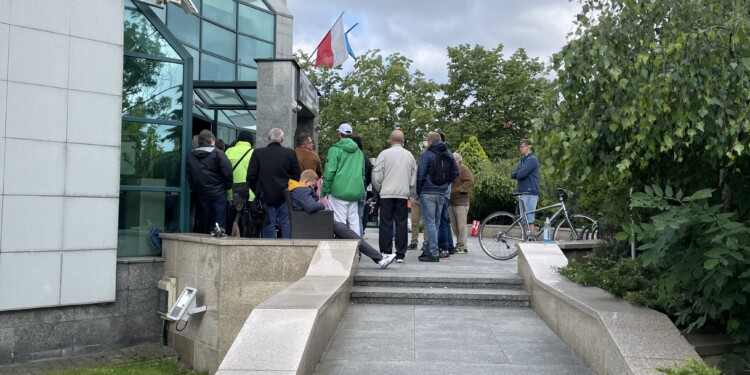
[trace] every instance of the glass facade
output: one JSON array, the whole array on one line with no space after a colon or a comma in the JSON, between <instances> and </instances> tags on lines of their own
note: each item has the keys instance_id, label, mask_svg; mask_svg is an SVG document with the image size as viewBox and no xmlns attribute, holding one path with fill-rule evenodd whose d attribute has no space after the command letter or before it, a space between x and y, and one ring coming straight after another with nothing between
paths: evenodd
<instances>
[{"instance_id":1,"label":"glass facade","mask_svg":"<svg viewBox=\"0 0 750 375\"><path fill-rule=\"evenodd\" d=\"M230 144L241 130L255 130L257 65L254 58L275 58L275 13L263 0L193 0L199 11L197 15L187 14L178 6L171 3L161 9L125 0L120 193L120 204L118 230L118 257L159 256L161 252L150 242L149 235L154 228L170 231L189 231L189 193L185 173L185 166L192 136L201 129L194 127L194 117L202 119L203 124L210 123L217 136ZM193 81L231 83L235 81L253 81L234 89L212 88L193 91Z\"/></svg>"},{"instance_id":2,"label":"glass facade","mask_svg":"<svg viewBox=\"0 0 750 375\"><path fill-rule=\"evenodd\" d=\"M118 257L159 256L161 251L150 243L149 234L155 228L172 231L181 229L180 214L183 204L180 199L184 192L184 170L183 165L184 129L189 128L189 112L184 108L190 93L186 91L189 78L185 68L187 52L179 53L174 42L169 42L147 16L131 0L125 1L123 73L121 158L120 171L120 204L118 228Z\"/></svg>"},{"instance_id":3,"label":"glass facade","mask_svg":"<svg viewBox=\"0 0 750 375\"><path fill-rule=\"evenodd\" d=\"M200 11L198 15L188 15L178 6L171 3L167 5L164 16L168 29L178 38L194 57L195 71L193 78L197 80L228 81L255 81L257 77L255 58L275 58L275 14L262 0L205 0L194 2Z\"/></svg>"}]
</instances>

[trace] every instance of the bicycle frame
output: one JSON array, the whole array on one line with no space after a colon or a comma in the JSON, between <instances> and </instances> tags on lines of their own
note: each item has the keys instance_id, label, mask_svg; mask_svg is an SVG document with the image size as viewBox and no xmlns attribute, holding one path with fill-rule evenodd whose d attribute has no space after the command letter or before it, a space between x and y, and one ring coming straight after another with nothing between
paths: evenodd
<instances>
[{"instance_id":1,"label":"bicycle frame","mask_svg":"<svg viewBox=\"0 0 750 375\"><path fill-rule=\"evenodd\" d=\"M566 208L562 199L558 203L540 208L532 211L526 211L521 196L517 197L520 207L524 213L523 215L519 214L516 220L510 225L512 226L519 223L523 229L523 237L524 241L527 241L529 237L536 237L531 231L528 216L530 214L534 214L540 212L549 210L554 208L558 208L550 218L550 222L553 223L560 213L564 213L563 217L572 228L574 224L569 220Z\"/></svg>"}]
</instances>

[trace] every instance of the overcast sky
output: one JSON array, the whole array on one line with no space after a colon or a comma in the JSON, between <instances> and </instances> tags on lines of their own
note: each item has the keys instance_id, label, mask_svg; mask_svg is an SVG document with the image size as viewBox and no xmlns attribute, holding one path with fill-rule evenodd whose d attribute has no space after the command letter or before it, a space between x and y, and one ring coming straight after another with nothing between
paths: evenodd
<instances>
[{"instance_id":1,"label":"overcast sky","mask_svg":"<svg viewBox=\"0 0 750 375\"><path fill-rule=\"evenodd\" d=\"M349 35L350 43L356 55L371 49L380 49L384 56L398 52L414 61L412 67L420 70L429 78L441 83L447 80L447 47L462 44L479 44L491 49L500 44L504 44L504 55L508 57L519 48L524 48L530 56L541 58L546 64L550 56L566 44L566 35L572 31L572 22L580 7L578 1L557 0L380 0L288 0L288 6L294 16L294 49L311 53L322 39L341 12L345 10L344 23L346 28L359 24ZM345 70L351 69L354 61L350 58L344 65Z\"/></svg>"}]
</instances>

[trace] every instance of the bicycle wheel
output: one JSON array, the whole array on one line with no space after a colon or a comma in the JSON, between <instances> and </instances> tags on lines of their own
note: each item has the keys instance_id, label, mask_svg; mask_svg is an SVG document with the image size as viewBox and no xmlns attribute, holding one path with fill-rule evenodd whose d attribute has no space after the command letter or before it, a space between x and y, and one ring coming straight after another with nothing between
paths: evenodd
<instances>
[{"instance_id":1,"label":"bicycle wheel","mask_svg":"<svg viewBox=\"0 0 750 375\"><path fill-rule=\"evenodd\" d=\"M563 219L556 225L553 236L553 240L558 241L591 240L599 238L599 230L598 223L593 219L585 215L576 214L569 216L570 221ZM572 223L572 229L570 223Z\"/></svg>"},{"instance_id":2,"label":"bicycle wheel","mask_svg":"<svg viewBox=\"0 0 750 375\"><path fill-rule=\"evenodd\" d=\"M509 260L517 255L517 249L516 244L524 241L524 232L520 222L516 222L516 217L508 212L496 212L486 217L480 224L478 234L480 246L485 253L492 258L498 260Z\"/></svg>"}]
</instances>

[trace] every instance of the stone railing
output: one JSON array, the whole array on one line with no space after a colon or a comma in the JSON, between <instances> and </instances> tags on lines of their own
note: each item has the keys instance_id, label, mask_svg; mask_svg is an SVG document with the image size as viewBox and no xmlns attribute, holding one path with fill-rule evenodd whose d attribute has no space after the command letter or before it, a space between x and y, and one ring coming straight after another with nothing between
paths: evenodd
<instances>
[{"instance_id":1,"label":"stone railing","mask_svg":"<svg viewBox=\"0 0 750 375\"><path fill-rule=\"evenodd\" d=\"M207 235L189 234L162 234L165 263L165 275L177 278L177 293L187 286L198 288L197 304L207 306L207 311L192 316L188 323L170 324L169 343L180 355L180 361L198 371L207 371L211 374L215 373L253 310L273 296L290 292L307 285L311 288L308 294L323 293L320 288L331 284L300 283L301 279L311 281L310 270L318 270L320 262L332 262L331 269L349 268L338 273L349 275L357 245L357 241L281 240L267 240L236 238L214 238ZM311 296L298 296L297 303ZM352 258L347 261L332 256Z\"/></svg>"},{"instance_id":2,"label":"stone railing","mask_svg":"<svg viewBox=\"0 0 750 375\"><path fill-rule=\"evenodd\" d=\"M312 374L325 349L330 341L350 301L350 293L353 281L353 272L355 255L357 251L357 241L321 241L316 251L304 277L267 300L254 309L234 341L219 368L218 375L261 374Z\"/></svg>"},{"instance_id":3,"label":"stone railing","mask_svg":"<svg viewBox=\"0 0 750 375\"><path fill-rule=\"evenodd\" d=\"M595 287L585 287L572 282L557 272L556 268L566 266L568 261L556 244L551 244L519 243L518 273L524 280L525 287L531 295L531 306L548 325L598 374L653 374L656 367L681 363L688 357L699 358L694 349L684 338L666 315L650 309L634 306Z\"/></svg>"}]
</instances>

